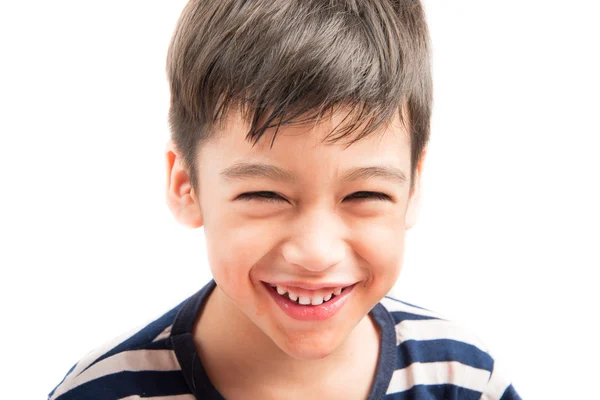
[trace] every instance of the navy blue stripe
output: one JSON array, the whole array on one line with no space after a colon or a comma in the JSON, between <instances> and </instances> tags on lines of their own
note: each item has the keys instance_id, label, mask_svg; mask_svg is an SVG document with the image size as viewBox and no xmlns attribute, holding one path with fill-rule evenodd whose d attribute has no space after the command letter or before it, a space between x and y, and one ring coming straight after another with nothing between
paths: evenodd
<instances>
[{"instance_id":1,"label":"navy blue stripe","mask_svg":"<svg viewBox=\"0 0 600 400\"><path fill-rule=\"evenodd\" d=\"M225 400L212 384L196 351L192 334L188 333L186 334L180 334L171 338L176 355L181 367L184 378L190 388L194 389L194 395L198 398L204 400Z\"/></svg>"},{"instance_id":2,"label":"navy blue stripe","mask_svg":"<svg viewBox=\"0 0 600 400\"><path fill-rule=\"evenodd\" d=\"M169 326L172 324L178 311L185 301L156 320L152 322L135 334L106 353L101 356L82 371L80 373L82 373L100 361L126 350L135 350L144 345L150 342Z\"/></svg>"},{"instance_id":3,"label":"navy blue stripe","mask_svg":"<svg viewBox=\"0 0 600 400\"><path fill-rule=\"evenodd\" d=\"M216 286L216 282L212 280L201 289L185 301L174 320L171 335L171 337L192 332L196 318L209 295Z\"/></svg>"},{"instance_id":4,"label":"navy blue stripe","mask_svg":"<svg viewBox=\"0 0 600 400\"><path fill-rule=\"evenodd\" d=\"M437 339L420 341L414 340L408 340L401 343L397 348L398 353L397 364L397 369L404 368L415 362L425 363L430 362L456 361L475 368L487 370L491 373L494 361L491 356L487 353L470 344L449 339Z\"/></svg>"},{"instance_id":5,"label":"navy blue stripe","mask_svg":"<svg viewBox=\"0 0 600 400\"><path fill-rule=\"evenodd\" d=\"M181 371L124 371L117 373L103 376L99 378L81 385L65 393L57 398L57 400L93 399L97 400L110 399L115 399L137 394L144 397L165 396L184 394L189 394L190 391L182 375Z\"/></svg>"},{"instance_id":6,"label":"navy blue stripe","mask_svg":"<svg viewBox=\"0 0 600 400\"><path fill-rule=\"evenodd\" d=\"M380 329L381 335L381 340L379 354L379 358L375 377L368 399L369 400L381 399L385 394L392 376L396 362L396 342L395 325L393 319L382 304L378 303L371 311L370 314Z\"/></svg>"},{"instance_id":7,"label":"navy blue stripe","mask_svg":"<svg viewBox=\"0 0 600 400\"><path fill-rule=\"evenodd\" d=\"M438 320L439 318L428 316L399 311L391 311L390 314L391 312L393 318L396 322L396 324L406 320L431 320L433 319Z\"/></svg>"},{"instance_id":8,"label":"navy blue stripe","mask_svg":"<svg viewBox=\"0 0 600 400\"><path fill-rule=\"evenodd\" d=\"M522 399L517 393L512 384L507 387L500 400L522 400Z\"/></svg>"},{"instance_id":9,"label":"navy blue stripe","mask_svg":"<svg viewBox=\"0 0 600 400\"><path fill-rule=\"evenodd\" d=\"M390 394L385 397L385 400L421 400L430 399L459 400L479 400L482 394L481 392L450 384L443 384L441 385L417 385L406 391Z\"/></svg>"}]
</instances>

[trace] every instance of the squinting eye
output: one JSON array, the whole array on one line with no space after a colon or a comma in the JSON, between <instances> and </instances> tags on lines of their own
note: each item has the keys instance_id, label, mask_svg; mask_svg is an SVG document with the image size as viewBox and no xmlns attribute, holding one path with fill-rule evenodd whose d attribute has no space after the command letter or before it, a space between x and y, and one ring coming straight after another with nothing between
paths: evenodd
<instances>
[{"instance_id":1,"label":"squinting eye","mask_svg":"<svg viewBox=\"0 0 600 400\"><path fill-rule=\"evenodd\" d=\"M286 201L283 197L274 192L266 191L261 191L257 192L242 193L235 199L240 200L246 200L246 201L255 199L263 201L275 202L279 202Z\"/></svg>"},{"instance_id":2,"label":"squinting eye","mask_svg":"<svg viewBox=\"0 0 600 400\"><path fill-rule=\"evenodd\" d=\"M355 200L385 200L389 201L391 200L390 196L387 195L383 193L378 192L360 191L361 192L356 192L346 197L346 199Z\"/></svg>"},{"instance_id":3,"label":"squinting eye","mask_svg":"<svg viewBox=\"0 0 600 400\"><path fill-rule=\"evenodd\" d=\"M243 201L257 200L271 202L287 202L287 200L278 194L274 192L268 191L260 191L256 192L249 192L240 194L235 200L245 200ZM379 192L359 191L361 192L355 192L344 199L360 201L373 200L378 200L391 201L391 197L383 193Z\"/></svg>"}]
</instances>

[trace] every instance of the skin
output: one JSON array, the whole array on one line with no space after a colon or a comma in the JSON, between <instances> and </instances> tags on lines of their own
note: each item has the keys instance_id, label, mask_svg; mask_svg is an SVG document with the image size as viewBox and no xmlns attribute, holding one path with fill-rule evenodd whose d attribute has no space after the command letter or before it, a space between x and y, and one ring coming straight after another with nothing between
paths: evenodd
<instances>
[{"instance_id":1,"label":"skin","mask_svg":"<svg viewBox=\"0 0 600 400\"><path fill-rule=\"evenodd\" d=\"M225 128L198 149L198 194L193 190L180 156L171 142L167 147L167 198L170 209L179 222L193 228L204 226L210 268L217 285L198 319L193 333L197 349L213 384L228 398L249 397L249 393L266 398L295 394L299 397L309 395L313 389L322 396L327 387L336 398L366 397L372 383L378 355L379 334L368 313L391 289L401 271L405 231L414 225L418 208L423 155L420 160L412 189L410 183L410 142L404 126L396 119L385 128L347 147L343 143L327 144L321 140L338 125L344 115L335 114L317 124L282 126L271 149L271 131L254 147L244 138L248 128L238 113L232 113ZM262 282L276 283L290 280L318 284L325 282L357 283L345 304L336 315L324 321L298 321L288 317L274 302ZM241 163L275 166L285 171L283 176L224 176L222 172ZM386 168L406 176L403 181L397 177L366 175L347 179L348 170L373 166ZM260 192L260 198L240 199L241 193ZM385 194L385 199L374 198L373 192ZM325 373L335 368L337 374Z\"/></svg>"}]
</instances>

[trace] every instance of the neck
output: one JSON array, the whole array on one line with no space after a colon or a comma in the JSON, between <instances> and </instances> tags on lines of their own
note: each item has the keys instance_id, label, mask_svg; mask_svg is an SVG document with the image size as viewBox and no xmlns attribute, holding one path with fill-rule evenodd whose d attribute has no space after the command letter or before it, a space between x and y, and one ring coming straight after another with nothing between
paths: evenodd
<instances>
[{"instance_id":1,"label":"neck","mask_svg":"<svg viewBox=\"0 0 600 400\"><path fill-rule=\"evenodd\" d=\"M302 360L294 358L285 353L236 306L217 286L210 295L201 314L197 319L193 332L195 344L208 376L217 389L227 386L227 379L234 379L237 385L268 381L285 386L304 385L308 382L323 384L334 377L344 376L343 371L344 367L352 368L355 373L357 366L367 364L374 373L379 347L377 328L368 315L357 325L345 342L330 355L322 359L314 360ZM365 360L365 354L374 354L374 360ZM327 373L335 369L337 374Z\"/></svg>"}]
</instances>

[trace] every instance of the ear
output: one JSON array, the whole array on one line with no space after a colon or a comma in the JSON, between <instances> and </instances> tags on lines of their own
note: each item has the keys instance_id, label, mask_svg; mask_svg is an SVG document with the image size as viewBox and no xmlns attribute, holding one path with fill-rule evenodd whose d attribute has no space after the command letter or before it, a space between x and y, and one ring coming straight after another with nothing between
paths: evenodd
<instances>
[{"instance_id":1,"label":"ear","mask_svg":"<svg viewBox=\"0 0 600 400\"><path fill-rule=\"evenodd\" d=\"M427 150L424 149L421 154L417 167L414 178L414 183L411 192L409 196L409 203L407 209L405 220L405 229L407 230L413 227L416 223L418 215L420 210L421 204L421 180L423 165L426 155Z\"/></svg>"},{"instance_id":2,"label":"ear","mask_svg":"<svg viewBox=\"0 0 600 400\"><path fill-rule=\"evenodd\" d=\"M182 157L176 149L172 141L169 141L166 146L167 187L166 190L167 203L176 220L182 224L191 228L197 228L203 225L201 212L198 198L194 192L192 184L183 163Z\"/></svg>"}]
</instances>

